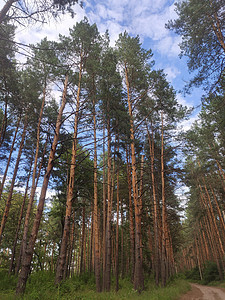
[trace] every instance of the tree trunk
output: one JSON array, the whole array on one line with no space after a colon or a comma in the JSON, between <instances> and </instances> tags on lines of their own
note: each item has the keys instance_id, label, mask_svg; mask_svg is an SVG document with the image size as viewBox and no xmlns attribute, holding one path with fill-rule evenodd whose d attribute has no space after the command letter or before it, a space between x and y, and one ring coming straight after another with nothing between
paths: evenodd
<instances>
[{"instance_id":1,"label":"tree trunk","mask_svg":"<svg viewBox=\"0 0 225 300\"><path fill-rule=\"evenodd\" d=\"M134 128L132 111L132 107L130 99L130 89L128 77L128 72L127 67L125 62L125 74L126 78L127 96L128 105L130 120L130 129L131 151L131 155L132 177L132 184L134 204L135 218L135 260L134 283L134 289L140 292L143 290L144 286L143 268L142 264L141 255L141 225L140 221L141 213L139 205L138 193L137 188L137 183L136 160L135 154L134 135Z\"/></svg>"},{"instance_id":2,"label":"tree trunk","mask_svg":"<svg viewBox=\"0 0 225 300\"><path fill-rule=\"evenodd\" d=\"M112 198L111 188L112 190L111 183L112 185L111 174L111 138L110 125L110 121L108 118L107 123L108 147L107 170L108 173L107 176L108 191L107 189L108 206L107 209L106 232L106 241L105 258L106 266L105 264L105 269L103 272L103 289L106 291L110 291L111 279L111 227L112 201L111 196Z\"/></svg>"},{"instance_id":3,"label":"tree trunk","mask_svg":"<svg viewBox=\"0 0 225 300\"><path fill-rule=\"evenodd\" d=\"M4 212L1 223L0 232L0 243L1 245L2 236L5 226L8 216L11 204L12 197L13 193L14 186L18 170L21 156L23 148L26 135L27 128L28 122L27 117L25 117L24 126L22 135L19 149L15 166L13 176L10 187L10 190L9 190L7 199Z\"/></svg>"},{"instance_id":4,"label":"tree trunk","mask_svg":"<svg viewBox=\"0 0 225 300\"><path fill-rule=\"evenodd\" d=\"M35 156L33 169L32 182L31 190L27 208L24 225L24 229L23 236L21 244L21 247L20 260L18 264L17 271L19 271L20 263L21 260L26 250L27 242L27 238L29 227L29 222L34 200L36 188L38 181L38 179L36 184L36 177L38 158L39 153L40 137L40 129L42 118L44 107L46 95L46 83L44 89L43 94L43 98L41 107L39 115L39 118L37 126L37 135L36 140L37 138L36 145Z\"/></svg>"},{"instance_id":5,"label":"tree trunk","mask_svg":"<svg viewBox=\"0 0 225 300\"><path fill-rule=\"evenodd\" d=\"M126 152L127 170L127 174L128 188L129 206L129 224L130 242L130 255L131 259L130 263L131 267L131 279L132 281L134 280L134 276L135 258L135 234L134 230L133 213L132 194L131 172L130 161L130 155L128 152L128 147L126 144Z\"/></svg>"},{"instance_id":6,"label":"tree trunk","mask_svg":"<svg viewBox=\"0 0 225 300\"><path fill-rule=\"evenodd\" d=\"M79 78L77 96L76 111L74 125L73 143L72 148L72 153L70 171L70 176L68 189L67 194L66 209L66 213L62 240L60 249L59 260L56 273L55 284L59 284L62 281L63 277L64 270L66 257L68 240L70 227L70 221L72 209L72 205L74 196L74 186L75 172L75 168L77 152L77 144L78 122L79 118L80 98L81 87L82 73L82 66L83 64L82 59L82 55L81 53L81 58L79 70Z\"/></svg>"},{"instance_id":7,"label":"tree trunk","mask_svg":"<svg viewBox=\"0 0 225 300\"><path fill-rule=\"evenodd\" d=\"M26 284L30 270L31 263L34 250L35 243L37 236L43 212L45 201L46 194L50 177L54 162L56 149L58 142L60 129L62 122L62 116L63 112L66 102L66 97L68 81L68 76L66 76L63 93L62 101L61 106L59 110L57 118L54 138L51 149L48 162L46 173L45 173L38 205L37 211L33 225L31 234L27 248L22 262L22 266L17 285L16 292L17 295L23 294L25 290Z\"/></svg>"},{"instance_id":8,"label":"tree trunk","mask_svg":"<svg viewBox=\"0 0 225 300\"><path fill-rule=\"evenodd\" d=\"M84 258L84 250L85 234L86 234L85 231L85 204L83 201L82 217L82 230L81 247L80 264L80 274L84 272L85 271L84 268L84 262L83 264Z\"/></svg>"},{"instance_id":9,"label":"tree trunk","mask_svg":"<svg viewBox=\"0 0 225 300\"><path fill-rule=\"evenodd\" d=\"M162 191L162 234L161 263L161 283L163 287L165 287L167 280L166 274L167 262L166 243L166 212L165 193L165 188L164 169L164 132L163 115L163 111L161 111L161 159L161 171Z\"/></svg>"},{"instance_id":10,"label":"tree trunk","mask_svg":"<svg viewBox=\"0 0 225 300\"><path fill-rule=\"evenodd\" d=\"M123 207L123 203L121 198L121 275L123 280L124 276L124 233L123 226L124 222Z\"/></svg>"},{"instance_id":11,"label":"tree trunk","mask_svg":"<svg viewBox=\"0 0 225 300\"><path fill-rule=\"evenodd\" d=\"M27 247L26 246L27 242L27 235L26 237L26 241L24 243L25 246L21 245L23 244L23 238L22 240L20 248L20 250L16 265L15 273L18 274L20 269L21 262L23 253L25 253L25 248L24 250L23 252L23 248ZM40 163L38 172L35 185L35 190L36 190L39 179L40 176L43 163L46 150L48 141L48 136L47 136L44 148L42 155L42 159ZM24 233L23 236L24 238ZM27 212L26 213L27 215ZM25 217L26 219L26 216Z\"/></svg>"},{"instance_id":12,"label":"tree trunk","mask_svg":"<svg viewBox=\"0 0 225 300\"><path fill-rule=\"evenodd\" d=\"M9 270L9 274L11 274L14 270L14 261L15 257L16 249L18 238L19 233L22 221L25 204L29 187L29 183L31 172L33 160L33 158L32 158L29 172L28 174L26 186L24 195L23 200L20 211L17 227L12 250L11 260Z\"/></svg>"},{"instance_id":13,"label":"tree trunk","mask_svg":"<svg viewBox=\"0 0 225 300\"><path fill-rule=\"evenodd\" d=\"M97 292L101 292L101 284L100 279L101 281L100 274L100 262L99 241L99 233L98 212L98 192L97 187L98 183L97 172L97 151L96 126L96 119L95 102L95 98L93 101L93 113L94 133L94 209L94 237L94 241L95 261L95 272L96 290Z\"/></svg>"},{"instance_id":14,"label":"tree trunk","mask_svg":"<svg viewBox=\"0 0 225 300\"><path fill-rule=\"evenodd\" d=\"M106 250L106 187L105 170L105 133L105 119L103 122L103 223L102 227L103 227L102 233L103 231L102 250L102 254L103 260L102 258L103 264L102 266L103 272L105 272L106 262L106 254L105 256Z\"/></svg>"},{"instance_id":15,"label":"tree trunk","mask_svg":"<svg viewBox=\"0 0 225 300\"><path fill-rule=\"evenodd\" d=\"M158 203L156 197L155 179L154 170L154 148L153 129L152 132L152 138L146 125L148 135L149 147L150 152L151 168L152 189L153 197L154 217L153 219L154 223L154 243L155 241L154 248L154 262L155 278L155 282L158 287L159 284L160 264L159 253L159 234L158 229L159 231L158 224Z\"/></svg>"},{"instance_id":16,"label":"tree trunk","mask_svg":"<svg viewBox=\"0 0 225 300\"><path fill-rule=\"evenodd\" d=\"M15 143L18 131L21 118L22 117L19 117L17 123L15 131L14 136L10 150L10 152L8 158L6 167L2 180L0 188L0 201L1 199L3 190L5 181L7 176L8 169L10 164L12 155L14 148Z\"/></svg>"},{"instance_id":17,"label":"tree trunk","mask_svg":"<svg viewBox=\"0 0 225 300\"><path fill-rule=\"evenodd\" d=\"M117 167L117 207L116 224L116 241L115 266L116 285L116 291L120 290L119 289L119 253L119 207L120 203L119 192L119 162L118 160ZM119 139L117 139L117 151L119 154Z\"/></svg>"},{"instance_id":18,"label":"tree trunk","mask_svg":"<svg viewBox=\"0 0 225 300\"><path fill-rule=\"evenodd\" d=\"M6 131L7 125L7 113L8 103L8 99L6 96L5 104L5 108L4 117L3 117L1 129L0 134L0 148L1 146L4 141ZM1 15L1 11L0 13Z\"/></svg>"},{"instance_id":19,"label":"tree trunk","mask_svg":"<svg viewBox=\"0 0 225 300\"><path fill-rule=\"evenodd\" d=\"M72 276L73 272L71 270L75 269L74 268L72 265L72 257L74 246L74 240L75 224L75 211L73 211L72 225L70 239L70 244L68 258L69 256L68 265L68 272L66 277L68 277Z\"/></svg>"}]
</instances>

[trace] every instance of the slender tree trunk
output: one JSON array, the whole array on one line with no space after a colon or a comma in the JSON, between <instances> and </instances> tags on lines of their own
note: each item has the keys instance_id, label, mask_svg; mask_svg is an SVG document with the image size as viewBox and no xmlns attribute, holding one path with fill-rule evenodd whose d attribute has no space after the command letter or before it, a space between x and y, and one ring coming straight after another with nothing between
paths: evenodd
<instances>
[{"instance_id":1,"label":"slender tree trunk","mask_svg":"<svg viewBox=\"0 0 225 300\"><path fill-rule=\"evenodd\" d=\"M213 196L214 202L215 202L218 214L221 226L221 228L223 235L223 241L225 241L225 223L222 215L221 210L218 203L217 199L211 184L209 182L209 185L211 192Z\"/></svg>"},{"instance_id":2,"label":"slender tree trunk","mask_svg":"<svg viewBox=\"0 0 225 300\"><path fill-rule=\"evenodd\" d=\"M93 250L92 252L93 248L93 242L92 244L93 238L93 211L92 209L91 222L91 228L90 243L90 250L89 254L90 252L89 267L89 271L91 274L92 270L92 258L93 254L92 256Z\"/></svg>"},{"instance_id":3,"label":"slender tree trunk","mask_svg":"<svg viewBox=\"0 0 225 300\"><path fill-rule=\"evenodd\" d=\"M102 265L103 272L105 272L106 262L106 225L106 185L105 170L105 166L106 162L105 161L105 119L103 122L103 232L103 239L102 243L103 245L102 249L103 263L103 267Z\"/></svg>"},{"instance_id":4,"label":"slender tree trunk","mask_svg":"<svg viewBox=\"0 0 225 300\"><path fill-rule=\"evenodd\" d=\"M0 147L1 147L3 142L4 142L5 135L7 127L7 118L8 102L8 98L6 95L5 106L5 110L4 115L1 126L0 137ZM5 86L7 85L5 81ZM6 74L2 75L4 76ZM1 16L1 11L0 14ZM5 72L3 71L4 74Z\"/></svg>"},{"instance_id":5,"label":"slender tree trunk","mask_svg":"<svg viewBox=\"0 0 225 300\"><path fill-rule=\"evenodd\" d=\"M115 266L116 285L116 291L120 290L119 289L119 207L120 203L119 190L119 162L118 160L117 167L117 207L116 224L116 241ZM117 151L119 154L119 139L117 139Z\"/></svg>"},{"instance_id":6,"label":"slender tree trunk","mask_svg":"<svg viewBox=\"0 0 225 300\"><path fill-rule=\"evenodd\" d=\"M23 200L20 211L17 227L12 250L11 260L9 270L9 274L11 274L14 270L14 261L15 257L16 249L18 238L19 233L22 221L25 204L27 196L29 185L29 183L31 172L33 160L33 158L32 158L29 172L28 173L27 181L24 195Z\"/></svg>"},{"instance_id":7,"label":"slender tree trunk","mask_svg":"<svg viewBox=\"0 0 225 300\"><path fill-rule=\"evenodd\" d=\"M123 280L124 276L124 231L123 226L124 222L123 207L123 203L122 199L120 200L121 204L121 275Z\"/></svg>"},{"instance_id":8,"label":"slender tree trunk","mask_svg":"<svg viewBox=\"0 0 225 300\"><path fill-rule=\"evenodd\" d=\"M62 101L61 106L59 110L57 118L54 138L51 149L48 162L46 173L45 173L38 205L37 211L33 225L31 234L27 248L25 254L23 258L21 271L19 277L16 290L17 295L23 294L25 290L26 284L30 270L31 263L34 250L35 243L37 236L43 212L48 185L50 177L54 162L56 149L58 142L60 129L62 122L62 116L63 112L66 102L66 97L68 81L68 76L66 76L63 93Z\"/></svg>"},{"instance_id":9,"label":"slender tree trunk","mask_svg":"<svg viewBox=\"0 0 225 300\"><path fill-rule=\"evenodd\" d=\"M12 155L14 148L15 143L18 131L21 118L22 117L19 117L17 123L15 131L14 136L10 150L10 152L8 158L6 167L2 180L0 188L0 201L1 199L3 190L5 181L7 176L8 170L11 160Z\"/></svg>"},{"instance_id":10,"label":"slender tree trunk","mask_svg":"<svg viewBox=\"0 0 225 300\"><path fill-rule=\"evenodd\" d=\"M95 270L96 290L97 292L101 292L100 263L99 239L99 231L98 212L98 193L97 186L98 184L97 179L98 181L97 174L97 148L96 129L97 131L96 124L96 119L95 102L95 98L93 101L93 113L94 133L94 225L94 234L95 262Z\"/></svg>"},{"instance_id":11,"label":"slender tree trunk","mask_svg":"<svg viewBox=\"0 0 225 300\"><path fill-rule=\"evenodd\" d=\"M207 218L205 218L206 230L207 228L208 235L208 239L211 246L212 251L211 251L214 257L217 264L217 265L221 280L223 280L222 269L221 270L220 259L221 261L220 250L217 241L218 241L218 237L215 230L209 208L207 204L207 202L202 191L200 184L199 185L200 191L200 195L201 205L206 209L207 213Z\"/></svg>"},{"instance_id":12,"label":"slender tree trunk","mask_svg":"<svg viewBox=\"0 0 225 300\"><path fill-rule=\"evenodd\" d=\"M153 129L152 132L152 138L146 125L148 135L149 147L150 151L151 169L152 188L153 198L154 216L153 221L154 219L154 243L155 241L154 250L154 262L155 278L155 282L158 287L159 284L160 264L159 253L159 241L158 214L158 203L156 197L155 179L154 170L154 148Z\"/></svg>"},{"instance_id":13,"label":"slender tree trunk","mask_svg":"<svg viewBox=\"0 0 225 300\"><path fill-rule=\"evenodd\" d=\"M36 145L35 156L33 169L32 182L31 190L29 199L25 218L23 236L21 246L20 260L22 259L26 249L27 243L27 238L29 227L29 222L34 200L36 188L38 181L38 179L36 183L37 168L39 151L40 139L40 129L42 118L44 107L46 95L46 83L44 89L43 94L43 98L41 107L39 115L39 118L37 126L37 133L36 140L37 138ZM19 261L17 269L19 272L20 263Z\"/></svg>"},{"instance_id":14,"label":"slender tree trunk","mask_svg":"<svg viewBox=\"0 0 225 300\"><path fill-rule=\"evenodd\" d=\"M62 240L60 249L59 260L56 273L55 284L59 284L62 281L65 264L67 249L68 240L70 227L70 220L71 216L73 199L74 195L74 188L75 170L77 151L77 144L78 122L79 118L80 100L81 85L82 75L82 68L83 64L82 57L82 53L81 56L79 71L79 78L77 95L76 112L74 124L74 130L73 139L71 163L70 172L70 176L68 189L66 205L66 213Z\"/></svg>"},{"instance_id":15,"label":"slender tree trunk","mask_svg":"<svg viewBox=\"0 0 225 300\"><path fill-rule=\"evenodd\" d=\"M68 266L68 270L67 277L73 276L72 275L73 272L71 270L73 269L72 264L72 260L74 245L74 240L75 224L75 211L73 211L72 225L70 237L70 242L69 253L68 258L69 256Z\"/></svg>"},{"instance_id":16,"label":"slender tree trunk","mask_svg":"<svg viewBox=\"0 0 225 300\"><path fill-rule=\"evenodd\" d=\"M206 193L208 201L206 199L204 196L204 194L200 184L199 183L199 187L203 196L203 198L205 205L208 209L208 213L210 220L210 221L212 225L212 229L213 227L217 238L219 242L219 248L222 254L223 257L224 255L224 251L222 242L218 228L212 205L209 193L208 192L204 178L203 177L204 185L204 186ZM209 203L209 207L208 205Z\"/></svg>"},{"instance_id":17,"label":"slender tree trunk","mask_svg":"<svg viewBox=\"0 0 225 300\"><path fill-rule=\"evenodd\" d=\"M89 273L90 271L90 228L89 219L88 217L87 230L87 269Z\"/></svg>"},{"instance_id":18,"label":"slender tree trunk","mask_svg":"<svg viewBox=\"0 0 225 300\"><path fill-rule=\"evenodd\" d=\"M142 216L143 206L142 202L144 201L142 201L143 195L143 183L144 167L144 155L142 155L141 158L141 163L140 180L139 197L139 204L140 214L140 218L139 223L140 221L140 226L141 228ZM140 252L142 263L143 265L143 249L142 240L142 236L141 234L140 244L140 248L141 246Z\"/></svg>"},{"instance_id":19,"label":"slender tree trunk","mask_svg":"<svg viewBox=\"0 0 225 300\"><path fill-rule=\"evenodd\" d=\"M203 279L202 275L201 262L200 264L199 250L197 242L197 240L195 237L196 254L197 258L197 262L199 270L200 277L201 281Z\"/></svg>"},{"instance_id":20,"label":"slender tree trunk","mask_svg":"<svg viewBox=\"0 0 225 300\"><path fill-rule=\"evenodd\" d=\"M22 257L22 256L25 252L25 250L27 242L27 236L26 234L26 238L25 242L22 238L21 247L20 245L20 250L16 265L15 273L17 274L19 273ZM48 141L48 136L47 136L44 148L42 155L42 159L40 163L38 172L35 185L35 190L36 190L39 179L40 176L43 163ZM25 237L24 233L23 235L23 239ZM27 216L27 211L26 214ZM26 215L25 218L26 220ZM24 246L23 244L24 242Z\"/></svg>"},{"instance_id":21,"label":"slender tree trunk","mask_svg":"<svg viewBox=\"0 0 225 300\"><path fill-rule=\"evenodd\" d=\"M167 261L166 244L166 212L165 193L165 188L164 169L164 132L163 115L163 111L161 111L161 158L161 171L162 191L162 234L161 261L161 283L163 287L165 286L167 281L166 274Z\"/></svg>"},{"instance_id":22,"label":"slender tree trunk","mask_svg":"<svg viewBox=\"0 0 225 300\"><path fill-rule=\"evenodd\" d=\"M131 277L132 281L134 280L134 276L135 258L135 234L134 230L133 213L132 194L131 172L131 168L129 159L130 157L129 153L128 152L128 147L126 144L126 152L127 170L127 174L128 188L129 206L129 224L130 242L130 255L131 259L130 263L131 267Z\"/></svg>"},{"instance_id":23,"label":"slender tree trunk","mask_svg":"<svg viewBox=\"0 0 225 300\"><path fill-rule=\"evenodd\" d=\"M24 126L22 135L19 149L15 166L13 176L8 194L6 203L5 208L1 222L0 233L0 243L1 245L2 236L5 226L8 216L11 204L12 197L13 193L14 186L18 170L21 156L24 145L24 142L25 140L28 122L27 117L25 117Z\"/></svg>"},{"instance_id":24,"label":"slender tree trunk","mask_svg":"<svg viewBox=\"0 0 225 300\"><path fill-rule=\"evenodd\" d=\"M85 233L85 206L83 201L83 207L82 212L83 210L82 217L82 231L81 246L80 264L80 274L84 272L84 263L83 265L84 257L84 249Z\"/></svg>"},{"instance_id":25,"label":"slender tree trunk","mask_svg":"<svg viewBox=\"0 0 225 300\"><path fill-rule=\"evenodd\" d=\"M112 191L111 193L112 188L111 186L112 182L111 175L111 138L110 125L110 121L108 118L107 125L108 145L108 156L107 160L108 164L107 171L108 172L107 177L108 190L107 191L108 205L107 210L106 231L106 243L105 260L106 264L105 266L105 270L103 273L103 287L105 291L110 291L111 279L111 229L112 201L111 196L112 198Z\"/></svg>"},{"instance_id":26,"label":"slender tree trunk","mask_svg":"<svg viewBox=\"0 0 225 300\"><path fill-rule=\"evenodd\" d=\"M201 221L200 222L200 226L202 235L204 248L206 251L206 260L210 260L211 258L211 256L209 254L209 249L205 234L204 228L203 227Z\"/></svg>"},{"instance_id":27,"label":"slender tree trunk","mask_svg":"<svg viewBox=\"0 0 225 300\"><path fill-rule=\"evenodd\" d=\"M128 105L130 120L130 129L131 151L131 155L132 177L132 184L134 204L135 218L135 261L134 284L134 289L140 292L143 290L144 286L143 268L142 264L141 255L141 225L140 221L141 213L139 205L138 193L137 188L137 183L136 160L135 154L134 135L134 127L133 120L132 107L130 99L130 90L127 67L125 62L125 74L126 78L127 96Z\"/></svg>"}]
</instances>

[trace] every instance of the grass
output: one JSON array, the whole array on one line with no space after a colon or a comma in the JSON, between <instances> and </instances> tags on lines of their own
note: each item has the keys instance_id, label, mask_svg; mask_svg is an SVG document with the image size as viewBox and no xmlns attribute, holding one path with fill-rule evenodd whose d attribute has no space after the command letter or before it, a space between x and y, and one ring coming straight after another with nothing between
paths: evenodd
<instances>
[{"instance_id":1,"label":"grass","mask_svg":"<svg viewBox=\"0 0 225 300\"><path fill-rule=\"evenodd\" d=\"M175 278L169 282L165 288L156 287L153 280L151 279L145 281L145 290L140 294L134 290L132 285L128 278L120 279L119 286L119 290L116 294L114 290L114 282L112 282L112 291L108 293L105 292L101 293L95 293L95 281L93 275L85 274L79 277L75 276L65 281L57 288L54 284L54 274L49 272L44 272L42 271L31 275L28 281L25 294L19 299L28 300L70 300L113 300L126 299L133 300L138 299L145 300L177 300L181 294L186 293L190 288L188 282L181 278ZM2 270L0 273L0 300L15 300L15 290L17 279L15 276L9 276L6 271Z\"/></svg>"}]
</instances>

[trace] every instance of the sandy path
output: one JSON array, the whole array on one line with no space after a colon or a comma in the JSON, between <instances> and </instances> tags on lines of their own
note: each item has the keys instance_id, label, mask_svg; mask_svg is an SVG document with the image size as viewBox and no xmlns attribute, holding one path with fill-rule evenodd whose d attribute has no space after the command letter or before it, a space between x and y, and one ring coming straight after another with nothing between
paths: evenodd
<instances>
[{"instance_id":1,"label":"sandy path","mask_svg":"<svg viewBox=\"0 0 225 300\"><path fill-rule=\"evenodd\" d=\"M196 284L191 284L192 289L186 294L181 297L180 300L225 300L225 290L220 288L214 287L204 286Z\"/></svg>"}]
</instances>

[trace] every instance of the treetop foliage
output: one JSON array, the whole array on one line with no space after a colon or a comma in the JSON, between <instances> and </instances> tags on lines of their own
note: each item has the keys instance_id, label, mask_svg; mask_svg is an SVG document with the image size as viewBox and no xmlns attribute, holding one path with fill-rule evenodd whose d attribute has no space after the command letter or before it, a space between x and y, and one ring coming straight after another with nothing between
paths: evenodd
<instances>
[{"instance_id":1,"label":"treetop foliage","mask_svg":"<svg viewBox=\"0 0 225 300\"><path fill-rule=\"evenodd\" d=\"M221 76L224 76L225 46L225 16L224 12L225 2L224 0L183 0L175 3L178 18L174 20L170 20L167 24L167 28L173 30L182 37L182 41L180 45L181 52L181 56L185 55L188 59L188 65L190 72L199 71L190 82L189 87L194 85L199 86L203 84L206 88L214 86L220 80Z\"/></svg>"}]
</instances>

